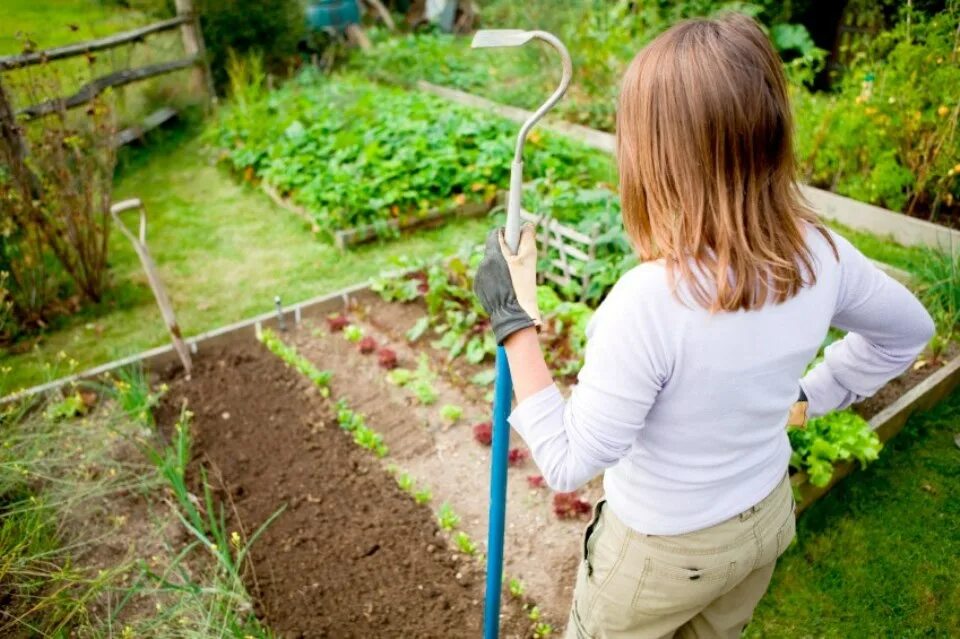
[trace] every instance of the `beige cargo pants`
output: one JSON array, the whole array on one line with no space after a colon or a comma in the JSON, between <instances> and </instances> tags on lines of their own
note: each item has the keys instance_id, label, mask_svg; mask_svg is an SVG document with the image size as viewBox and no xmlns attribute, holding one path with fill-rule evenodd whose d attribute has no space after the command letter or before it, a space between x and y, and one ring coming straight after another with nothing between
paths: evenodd
<instances>
[{"instance_id":1,"label":"beige cargo pants","mask_svg":"<svg viewBox=\"0 0 960 639\"><path fill-rule=\"evenodd\" d=\"M795 537L795 509L789 480L786 476L772 493L752 508L726 521L709 528L678 536L657 536L640 534L627 527L601 501L596 505L593 518L584 535L583 556L577 578L572 608L566 634L567 639L738 638L768 586L776 561Z\"/></svg>"}]
</instances>

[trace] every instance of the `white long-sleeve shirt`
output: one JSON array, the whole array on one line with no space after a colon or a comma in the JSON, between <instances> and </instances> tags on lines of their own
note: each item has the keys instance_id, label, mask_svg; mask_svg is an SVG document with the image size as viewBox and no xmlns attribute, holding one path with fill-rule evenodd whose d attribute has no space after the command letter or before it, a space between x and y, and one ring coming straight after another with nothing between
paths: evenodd
<instances>
[{"instance_id":1,"label":"white long-sleeve shirt","mask_svg":"<svg viewBox=\"0 0 960 639\"><path fill-rule=\"evenodd\" d=\"M556 490L571 491L605 470L604 488L610 509L630 527L645 534L674 535L709 527L745 510L765 497L784 476L791 453L785 425L801 385L808 399L810 415L817 416L864 399L910 366L935 330L929 314L910 292L880 270L839 235L833 234L840 260L820 233L808 226L807 240L815 259L817 282L787 301L752 311L711 313L696 304L679 302L670 289L662 262L643 263L623 275L596 312L587 329L586 360L568 401L552 385L519 403L509 421L527 443L548 484ZM830 325L850 332L826 349L824 360L798 382L822 343Z\"/></svg>"}]
</instances>

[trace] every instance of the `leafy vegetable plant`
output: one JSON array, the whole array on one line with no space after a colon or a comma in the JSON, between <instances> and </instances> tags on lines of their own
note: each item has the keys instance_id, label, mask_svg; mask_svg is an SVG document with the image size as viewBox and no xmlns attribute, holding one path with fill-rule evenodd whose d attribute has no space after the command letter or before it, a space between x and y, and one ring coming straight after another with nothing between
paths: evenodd
<instances>
[{"instance_id":1,"label":"leafy vegetable plant","mask_svg":"<svg viewBox=\"0 0 960 639\"><path fill-rule=\"evenodd\" d=\"M387 374L388 381L406 389L414 395L421 405L430 405L436 402L439 396L437 391L433 384L436 379L436 374L430 369L428 357L424 352L421 356L416 370L400 368L395 368Z\"/></svg>"},{"instance_id":2,"label":"leafy vegetable plant","mask_svg":"<svg viewBox=\"0 0 960 639\"><path fill-rule=\"evenodd\" d=\"M354 443L372 452L378 457L387 456L388 448L384 442L382 435L373 430L366 425L365 416L349 408L345 399L341 398L335 405L338 425L345 431L352 433Z\"/></svg>"},{"instance_id":3,"label":"leafy vegetable plant","mask_svg":"<svg viewBox=\"0 0 960 639\"><path fill-rule=\"evenodd\" d=\"M476 544L464 531L458 531L454 536L454 541L458 549L464 554L472 556L476 554L477 550Z\"/></svg>"},{"instance_id":4,"label":"leafy vegetable plant","mask_svg":"<svg viewBox=\"0 0 960 639\"><path fill-rule=\"evenodd\" d=\"M332 376L332 372L319 370L293 347L286 344L270 329L264 329L261 334L260 340L270 351L276 355L288 365L304 375L319 387L322 396L327 397L329 393L329 383Z\"/></svg>"},{"instance_id":5,"label":"leafy vegetable plant","mask_svg":"<svg viewBox=\"0 0 960 639\"><path fill-rule=\"evenodd\" d=\"M455 405L448 404L440 407L440 416L449 424L454 424L462 418L463 411L462 407Z\"/></svg>"},{"instance_id":6,"label":"leafy vegetable plant","mask_svg":"<svg viewBox=\"0 0 960 639\"><path fill-rule=\"evenodd\" d=\"M343 334L345 339L353 343L359 343L363 338L363 331L361 327L352 324L343 328Z\"/></svg>"},{"instance_id":7,"label":"leafy vegetable plant","mask_svg":"<svg viewBox=\"0 0 960 639\"><path fill-rule=\"evenodd\" d=\"M381 86L348 74L330 78L308 69L276 91L254 95L243 104L228 104L208 136L222 151L222 159L237 171L265 181L314 213L317 229L329 236L333 231L369 224L388 235L387 221L415 219L435 208L474 202L492 202L497 189L507 187L515 124L428 94ZM538 136L528 144L542 152L529 154L527 174L540 177L549 173L568 178L593 173L599 180L612 175L610 162L600 154L560 138Z\"/></svg>"},{"instance_id":8,"label":"leafy vegetable plant","mask_svg":"<svg viewBox=\"0 0 960 639\"><path fill-rule=\"evenodd\" d=\"M445 503L440 506L437 515L437 521L440 528L446 531L452 531L460 522L460 517L454 512L449 504Z\"/></svg>"},{"instance_id":9,"label":"leafy vegetable plant","mask_svg":"<svg viewBox=\"0 0 960 639\"><path fill-rule=\"evenodd\" d=\"M791 465L808 473L812 485L825 487L832 477L835 463L850 459L856 459L863 466L876 459L882 446L876 433L871 430L868 423L850 409L832 413L810 420L805 428L790 428L789 435L793 453L791 460Z\"/></svg>"}]
</instances>

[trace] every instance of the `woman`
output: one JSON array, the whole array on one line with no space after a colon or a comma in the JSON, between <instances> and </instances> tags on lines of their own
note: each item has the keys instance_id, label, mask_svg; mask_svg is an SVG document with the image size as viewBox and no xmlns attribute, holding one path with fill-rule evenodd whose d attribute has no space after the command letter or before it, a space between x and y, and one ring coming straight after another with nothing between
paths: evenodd
<instances>
[{"instance_id":1,"label":"woman","mask_svg":"<svg viewBox=\"0 0 960 639\"><path fill-rule=\"evenodd\" d=\"M504 248L501 231L491 234L474 286L508 355L518 403L509 421L527 443L551 488L571 491L603 471L605 492L586 531L568 630L568 637L738 637L768 585L777 559L795 535L794 505L787 472L791 451L785 428L794 403L815 417L870 396L911 364L935 330L926 310L904 287L884 274L845 240L825 228L802 199L795 182L790 106L780 60L758 25L746 16L730 16L679 23L641 51L625 73L619 105L617 135L623 224L642 262L617 282L588 326L585 362L570 398L565 400L553 382L538 343L533 229L523 229L518 256ZM803 375L832 325L849 333L826 349L824 360Z\"/></svg>"}]
</instances>

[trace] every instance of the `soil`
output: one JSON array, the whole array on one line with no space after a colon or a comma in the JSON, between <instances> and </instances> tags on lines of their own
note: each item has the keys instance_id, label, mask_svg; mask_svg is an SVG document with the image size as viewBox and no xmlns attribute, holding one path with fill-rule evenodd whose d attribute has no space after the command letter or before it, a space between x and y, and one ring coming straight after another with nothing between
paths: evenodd
<instances>
[{"instance_id":1,"label":"soil","mask_svg":"<svg viewBox=\"0 0 960 639\"><path fill-rule=\"evenodd\" d=\"M921 382L950 361L960 352L960 346L952 342L939 359L933 360L921 358L918 362L925 362L921 367L911 367L907 371L884 386L873 396L853 406L854 410L863 417L869 420L878 414L885 408L901 397L905 393Z\"/></svg>"},{"instance_id":2,"label":"soil","mask_svg":"<svg viewBox=\"0 0 960 639\"><path fill-rule=\"evenodd\" d=\"M428 507L415 504L374 456L354 445L331 417L329 401L320 398L316 388L259 345L250 343L197 358L192 380L175 379L158 413L158 422L169 429L185 399L192 412L193 464L207 466L221 501L230 506L229 529L239 529L247 539L276 512L282 511L253 544L247 583L257 602L257 613L279 637L477 637L482 627L483 570L472 560L450 550ZM519 606L504 602L503 635L509 637L526 636L529 624Z\"/></svg>"},{"instance_id":3,"label":"soil","mask_svg":"<svg viewBox=\"0 0 960 639\"><path fill-rule=\"evenodd\" d=\"M364 335L395 351L401 368L416 369L420 355L426 352L432 369L438 374L433 384L439 396L433 406L421 406L407 391L387 382L386 371L378 367L376 354L363 355L339 333L330 333L325 321L303 323L298 330L283 337L319 367L332 371L332 397L345 397L353 408L367 414L367 424L382 434L391 451L387 460L414 478L418 486L430 487L434 509L447 502L461 518L460 527L486 552L489 499L490 449L474 441L472 425L490 420L490 403L486 396L491 387L480 387L468 381L474 373L488 369L490 365L474 366L459 361L448 363L444 353L429 346L430 338L425 336L411 347L403 335L425 312L419 304L386 303L374 294L358 294L348 313L350 322L363 328ZM553 494L549 489L531 487L527 478L539 476L539 470L530 459L508 469L508 509L504 565L505 576L521 580L549 623L561 628L568 615L584 524L582 519L560 520L553 514ZM462 407L464 416L454 425L443 422L438 409L446 403ZM579 493L582 499L592 503L603 493L599 477ZM510 446L526 452L522 439L513 432Z\"/></svg>"}]
</instances>

